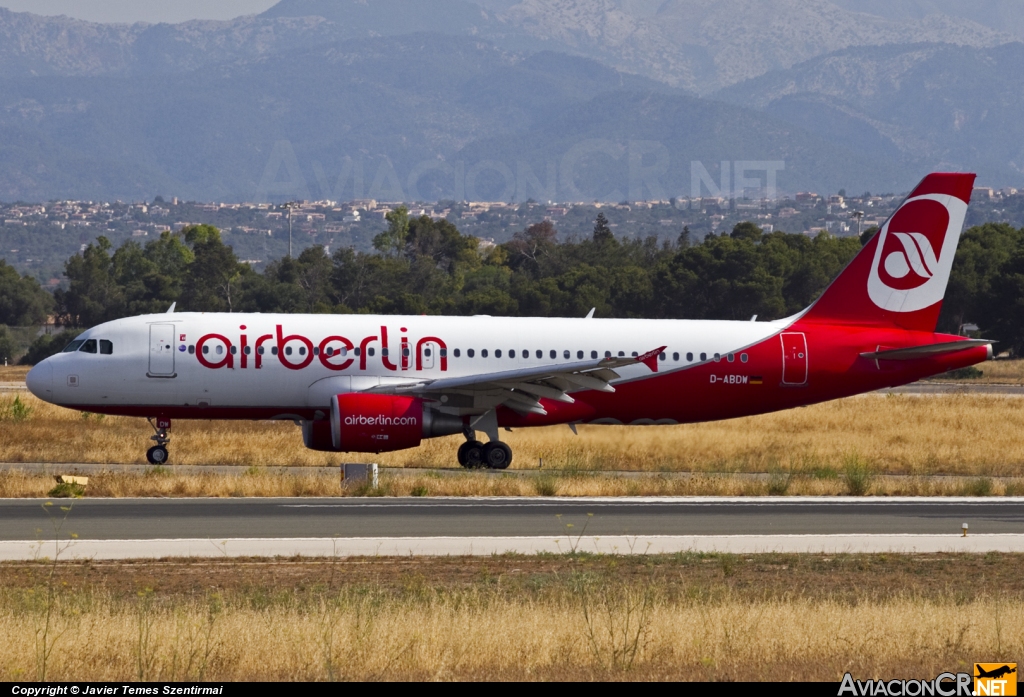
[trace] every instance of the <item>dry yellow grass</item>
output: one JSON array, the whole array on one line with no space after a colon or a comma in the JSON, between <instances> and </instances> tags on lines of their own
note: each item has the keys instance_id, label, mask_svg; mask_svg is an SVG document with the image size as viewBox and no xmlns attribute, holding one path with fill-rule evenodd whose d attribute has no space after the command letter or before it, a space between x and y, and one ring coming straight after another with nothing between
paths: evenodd
<instances>
[{"instance_id":1,"label":"dry yellow grass","mask_svg":"<svg viewBox=\"0 0 1024 697\"><path fill-rule=\"evenodd\" d=\"M936 474L1018 477L1024 473L1024 399L983 395L909 396L868 395L778 413L711 423L663 427L582 426L578 438L563 426L502 433L515 452L514 468L535 468L542 457L545 469L722 472L804 472L833 476L844 471L851 461L862 462L875 473L918 475ZM375 461L388 467L453 467L460 436L425 441L419 448L376 456L320 453L304 449L299 429L289 422L198 422L179 420L172 430L171 461L177 465L208 464L253 466L286 465L326 466L354 460ZM33 410L26 421L0 421L0 462L50 462L143 463L151 432L144 419L88 416L46 404L22 392L19 397ZM15 397L0 395L0 414Z\"/></svg>"},{"instance_id":2,"label":"dry yellow grass","mask_svg":"<svg viewBox=\"0 0 1024 697\"><path fill-rule=\"evenodd\" d=\"M29 366L6 366L0 365L0 382L23 382L30 368Z\"/></svg>"},{"instance_id":3,"label":"dry yellow grass","mask_svg":"<svg viewBox=\"0 0 1024 697\"><path fill-rule=\"evenodd\" d=\"M307 607L252 602L227 604L219 597L165 604L147 602L144 588L141 601L129 604L105 596L59 599L47 642L54 642L44 670L46 680L175 680L584 679L839 680L846 669L861 678L932 677L945 670L965 670L975 659L1010 660L1024 652L1024 604L991 599L933 602L908 597L852 604L838 601L770 600L764 602L667 600L649 586L582 588L576 598L518 600L472 590L396 600L355 592L327 596ZM44 618L40 601L35 611L23 611L7 603L0 610L0 680L44 679L39 652Z\"/></svg>"},{"instance_id":4,"label":"dry yellow grass","mask_svg":"<svg viewBox=\"0 0 1024 697\"><path fill-rule=\"evenodd\" d=\"M0 576L0 680L56 680L601 679L836 680L848 669L860 678L933 677L941 671L968 669L976 659L1014 660L1024 647L1024 583L1017 572L1021 555L781 555L679 554L629 557L582 555L502 555L487 557L393 558L2 563Z\"/></svg>"},{"instance_id":5,"label":"dry yellow grass","mask_svg":"<svg viewBox=\"0 0 1024 697\"><path fill-rule=\"evenodd\" d=\"M382 473L378 488L342 486L337 470L317 475L274 474L255 469L239 475L209 474L187 474L161 467L148 474L103 473L91 476L83 494L89 497L200 497L383 496L691 496L755 496L778 495L831 496L852 494L882 496L1024 496L1024 479L996 480L985 477L960 477L946 478L871 476L863 491L853 490L845 474L827 477L808 475L775 475L754 479L736 475L696 475L692 477L674 477L663 474L644 475L639 477L597 473L544 473L534 477L471 472L443 476L431 473L415 476ZM0 498L44 497L54 491L55 483L51 476L15 470L0 472Z\"/></svg>"}]
</instances>

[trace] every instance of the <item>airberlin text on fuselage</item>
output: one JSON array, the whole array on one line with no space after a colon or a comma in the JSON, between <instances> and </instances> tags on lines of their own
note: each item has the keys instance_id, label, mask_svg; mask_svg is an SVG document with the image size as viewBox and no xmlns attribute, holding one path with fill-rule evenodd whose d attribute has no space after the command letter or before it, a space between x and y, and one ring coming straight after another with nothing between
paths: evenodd
<instances>
[{"instance_id":1,"label":"airberlin text on fuselage","mask_svg":"<svg viewBox=\"0 0 1024 697\"><path fill-rule=\"evenodd\" d=\"M366 370L370 352L377 343L381 346L380 360L383 367L391 371L408 370L414 367L416 371L423 370L425 363L433 362L432 349L439 354L436 365L443 371L448 371L447 345L439 337L429 336L420 338L412 346L405 327L400 328L399 347L396 355L389 350L389 332L387 327L381 326L379 335L364 336L357 344L342 335L328 335L317 343L307 337L297 334L286 335L282 325L276 325L274 333L250 335L246 333L239 334L237 346L225 335L212 333L201 336L195 345L195 356L201 365L210 369L230 368L261 369L265 359L277 359L287 369L300 370L310 366L316 358L324 368L334 371L343 371L353 366L358 361L358 370ZM286 348L289 343L299 343L303 348L293 361ZM212 361L209 352L209 342L217 342L223 347ZM264 345L269 343L275 351L267 351ZM246 324L238 328L246 332Z\"/></svg>"}]
</instances>

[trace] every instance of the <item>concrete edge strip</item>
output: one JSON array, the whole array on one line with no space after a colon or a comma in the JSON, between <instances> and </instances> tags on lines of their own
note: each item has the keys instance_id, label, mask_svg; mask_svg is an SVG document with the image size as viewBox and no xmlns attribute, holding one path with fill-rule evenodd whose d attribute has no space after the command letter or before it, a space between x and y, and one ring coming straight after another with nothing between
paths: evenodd
<instances>
[{"instance_id":1,"label":"concrete edge strip","mask_svg":"<svg viewBox=\"0 0 1024 697\"><path fill-rule=\"evenodd\" d=\"M295 557L408 556L487 556L508 553L528 554L577 552L628 555L704 552L745 554L762 553L953 553L1024 552L1024 534L978 534L969 536L914 534L888 535L736 535L680 536L639 535L635 536L452 537L352 538L265 538L118 540L8 541L0 541L0 561L24 561L50 559L79 560L155 559L170 557Z\"/></svg>"}]
</instances>

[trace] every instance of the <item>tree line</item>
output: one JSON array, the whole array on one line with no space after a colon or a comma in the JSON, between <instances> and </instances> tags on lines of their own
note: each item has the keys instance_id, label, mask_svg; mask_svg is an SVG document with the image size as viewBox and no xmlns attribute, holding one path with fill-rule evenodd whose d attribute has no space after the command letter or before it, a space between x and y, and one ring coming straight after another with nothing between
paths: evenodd
<instances>
[{"instance_id":1,"label":"tree line","mask_svg":"<svg viewBox=\"0 0 1024 697\"><path fill-rule=\"evenodd\" d=\"M374 253L360 253L346 247L329 256L321 246L308 247L296 258L287 257L267 264L262 273L241 262L213 226L195 225L142 244L131 239L116 249L103 236L65 262L66 287L50 293L0 260L0 324L23 325L42 322L49 315L70 332L125 316L164 312L175 302L179 311L557 316L582 317L593 307L599 317L718 319L774 319L792 314L811 304L876 230L867 231L859 238L765 232L749 221L696 242L685 227L675 242L616 238L603 214L599 214L590 237L558 241L556 227L548 220L527 227L504 244L490 245L462 233L449 221L410 217L404 207L387 214L387 226L374 240ZM939 329L955 334L965 321L980 324L983 336L1000 340L1000 349L1024 350L1024 229L991 223L968 229L959 245ZM62 347L68 335L40 336L22 361L32 364Z\"/></svg>"}]
</instances>

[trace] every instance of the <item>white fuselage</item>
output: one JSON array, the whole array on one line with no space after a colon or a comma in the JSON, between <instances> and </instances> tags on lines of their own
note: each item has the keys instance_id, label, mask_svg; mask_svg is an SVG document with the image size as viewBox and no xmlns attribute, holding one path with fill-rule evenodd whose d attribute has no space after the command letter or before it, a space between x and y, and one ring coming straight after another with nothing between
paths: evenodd
<instances>
[{"instance_id":1,"label":"white fuselage","mask_svg":"<svg viewBox=\"0 0 1024 697\"><path fill-rule=\"evenodd\" d=\"M328 407L331 395L420 380L500 372L521 368L576 362L582 358L641 354L666 345L659 373L684 370L739 351L779 331L789 320L770 322L477 317L172 313L134 317L102 324L83 333L78 340L110 341L110 354L75 351L58 354L31 371L29 383L33 392L49 401L71 407L114 407L203 406L223 408L267 408L279 410L284 419L290 410ZM617 369L623 381L651 376L651 371L640 364Z\"/></svg>"}]
</instances>

